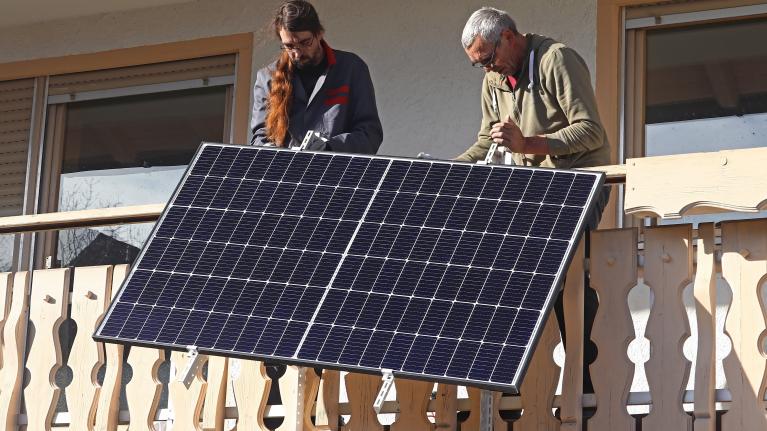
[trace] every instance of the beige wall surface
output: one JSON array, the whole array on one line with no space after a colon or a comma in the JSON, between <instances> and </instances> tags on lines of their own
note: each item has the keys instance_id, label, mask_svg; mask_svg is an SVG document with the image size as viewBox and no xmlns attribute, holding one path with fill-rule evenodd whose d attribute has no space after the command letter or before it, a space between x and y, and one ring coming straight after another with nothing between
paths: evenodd
<instances>
[{"instance_id":1,"label":"beige wall surface","mask_svg":"<svg viewBox=\"0 0 767 431\"><path fill-rule=\"evenodd\" d=\"M368 63L373 78L385 137L379 154L411 156L424 151L441 158L454 157L474 141L480 120L479 99L482 72L471 68L460 44L460 33L469 14L480 6L489 5L505 9L516 19L520 31L544 34L564 42L576 49L586 60L594 78L596 26L596 0L525 0L489 2L476 0L441 1L433 0L402 1L349 0L314 0L326 30L326 38L334 48L355 52ZM253 63L254 72L275 58L278 46L266 26L278 1L234 0L199 0L195 2L46 22L23 26L0 28L0 67L8 62L95 52L247 32L255 33Z\"/></svg>"}]
</instances>

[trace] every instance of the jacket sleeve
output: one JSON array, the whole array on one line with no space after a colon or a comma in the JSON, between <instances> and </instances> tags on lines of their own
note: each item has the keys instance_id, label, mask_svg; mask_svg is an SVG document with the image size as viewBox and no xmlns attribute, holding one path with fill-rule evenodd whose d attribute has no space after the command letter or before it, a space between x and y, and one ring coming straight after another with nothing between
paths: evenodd
<instances>
[{"instance_id":1,"label":"jacket sleeve","mask_svg":"<svg viewBox=\"0 0 767 431\"><path fill-rule=\"evenodd\" d=\"M544 135L548 141L551 155L564 155L589 151L597 149L604 145L605 132L599 117L596 100L588 69L582 58L571 48L566 47L552 51L550 59L541 62L541 74L545 77L547 89L555 95L562 111L568 120L569 125L553 133Z\"/></svg>"},{"instance_id":2,"label":"jacket sleeve","mask_svg":"<svg viewBox=\"0 0 767 431\"><path fill-rule=\"evenodd\" d=\"M373 83L367 66L361 59L357 69L353 74L354 78L350 90L351 118L349 132L343 133L330 137L328 144L329 149L333 151L355 153L376 154L383 140L383 132L376 105Z\"/></svg>"},{"instance_id":3,"label":"jacket sleeve","mask_svg":"<svg viewBox=\"0 0 767 431\"><path fill-rule=\"evenodd\" d=\"M493 103L493 97L492 93L496 90L488 84L487 75L483 81L481 93L481 104L482 118L480 128L476 142L454 160L474 162L484 159L492 143L490 132L492 125L499 121L497 110Z\"/></svg>"},{"instance_id":4,"label":"jacket sleeve","mask_svg":"<svg viewBox=\"0 0 767 431\"><path fill-rule=\"evenodd\" d=\"M265 145L270 143L266 136L266 129L265 122L267 113L267 109L270 80L270 72L266 69L262 69L257 74L256 81L253 92L253 103L250 128L251 126L252 137L250 143L252 145Z\"/></svg>"}]
</instances>

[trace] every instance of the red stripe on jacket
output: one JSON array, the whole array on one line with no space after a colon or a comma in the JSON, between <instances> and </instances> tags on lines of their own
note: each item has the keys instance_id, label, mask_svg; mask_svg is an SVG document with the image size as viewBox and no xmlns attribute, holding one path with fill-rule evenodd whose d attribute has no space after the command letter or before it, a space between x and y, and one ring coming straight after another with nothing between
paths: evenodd
<instances>
[{"instance_id":1,"label":"red stripe on jacket","mask_svg":"<svg viewBox=\"0 0 767 431\"><path fill-rule=\"evenodd\" d=\"M341 93L349 93L349 85L344 85L337 88L327 90L327 95L329 96L333 96L337 95Z\"/></svg>"},{"instance_id":2,"label":"red stripe on jacket","mask_svg":"<svg viewBox=\"0 0 767 431\"><path fill-rule=\"evenodd\" d=\"M348 103L348 96L339 96L335 97L329 98L324 101L325 105L337 105L335 104L343 105Z\"/></svg>"}]
</instances>

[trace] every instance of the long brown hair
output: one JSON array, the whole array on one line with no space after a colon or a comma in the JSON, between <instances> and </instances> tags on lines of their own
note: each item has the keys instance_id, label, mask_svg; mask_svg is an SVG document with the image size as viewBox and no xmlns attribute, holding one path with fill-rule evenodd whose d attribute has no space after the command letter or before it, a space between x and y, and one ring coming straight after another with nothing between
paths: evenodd
<instances>
[{"instance_id":1,"label":"long brown hair","mask_svg":"<svg viewBox=\"0 0 767 431\"><path fill-rule=\"evenodd\" d=\"M281 148L285 146L288 133L289 119L293 92L292 79L295 67L290 59L289 53L283 50L278 58L275 69L271 75L271 83L268 101L268 111L265 122L267 138ZM307 0L289 0L279 5L272 22L272 27L277 38L279 39L279 32L283 29L290 32L310 31L316 36L324 30L320 22L316 10Z\"/></svg>"}]
</instances>

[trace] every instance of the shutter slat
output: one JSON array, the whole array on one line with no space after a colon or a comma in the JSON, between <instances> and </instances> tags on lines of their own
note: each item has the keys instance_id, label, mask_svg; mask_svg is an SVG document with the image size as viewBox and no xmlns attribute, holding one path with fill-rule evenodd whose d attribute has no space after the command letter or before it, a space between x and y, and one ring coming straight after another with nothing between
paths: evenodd
<instances>
[{"instance_id":1,"label":"shutter slat","mask_svg":"<svg viewBox=\"0 0 767 431\"><path fill-rule=\"evenodd\" d=\"M3 144L7 142L17 142L22 141L26 142L29 137L29 128L20 130L10 131L6 133L0 133L0 154L3 154L4 150L2 147L4 146Z\"/></svg>"},{"instance_id":2,"label":"shutter slat","mask_svg":"<svg viewBox=\"0 0 767 431\"><path fill-rule=\"evenodd\" d=\"M11 122L20 121L24 121L28 123L31 116L31 109L20 109L18 110L4 111L0 111L0 124Z\"/></svg>"},{"instance_id":3,"label":"shutter slat","mask_svg":"<svg viewBox=\"0 0 767 431\"><path fill-rule=\"evenodd\" d=\"M29 98L16 99L0 100L0 113L17 111L21 110L26 111L30 111L32 106L32 97L31 93ZM1 81L0 85L2 85Z\"/></svg>"}]
</instances>

